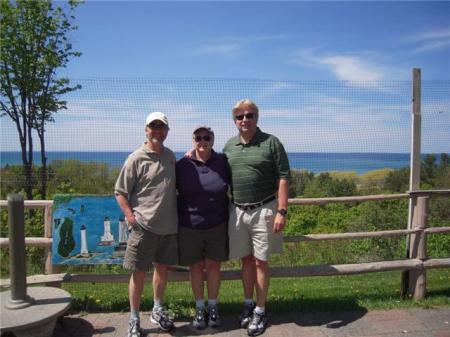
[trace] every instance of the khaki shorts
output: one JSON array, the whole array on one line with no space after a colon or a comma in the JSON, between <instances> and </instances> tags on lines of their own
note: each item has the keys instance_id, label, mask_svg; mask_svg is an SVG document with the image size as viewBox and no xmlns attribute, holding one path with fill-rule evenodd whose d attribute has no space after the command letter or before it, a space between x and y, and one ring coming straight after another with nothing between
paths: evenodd
<instances>
[{"instance_id":1,"label":"khaki shorts","mask_svg":"<svg viewBox=\"0 0 450 337\"><path fill-rule=\"evenodd\" d=\"M274 200L260 207L246 211L241 210L233 204L231 204L228 230L229 236L230 254L230 258L242 258L246 256L251 255L262 261L267 261L272 253L282 253L283 247L283 237L282 232L273 234L273 226L274 220L277 210L277 200Z\"/></svg>"},{"instance_id":2,"label":"khaki shorts","mask_svg":"<svg viewBox=\"0 0 450 337\"><path fill-rule=\"evenodd\" d=\"M154 262L167 265L175 265L178 263L177 234L163 235L158 235L143 229L137 223L133 228L128 238L126 251L124 258L123 267L128 270L135 271L141 270L148 271Z\"/></svg>"},{"instance_id":3,"label":"khaki shorts","mask_svg":"<svg viewBox=\"0 0 450 337\"><path fill-rule=\"evenodd\" d=\"M225 223L210 229L201 230L199 229L193 229L180 226L178 234L179 260L179 264L185 266L189 266L201 261L205 258L217 261L224 261L228 260L228 245L227 224Z\"/></svg>"}]
</instances>

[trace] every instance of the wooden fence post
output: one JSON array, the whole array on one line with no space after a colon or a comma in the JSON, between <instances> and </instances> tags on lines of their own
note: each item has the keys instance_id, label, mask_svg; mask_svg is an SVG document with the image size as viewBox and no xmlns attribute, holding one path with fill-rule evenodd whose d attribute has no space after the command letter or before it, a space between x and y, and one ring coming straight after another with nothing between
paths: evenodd
<instances>
[{"instance_id":1,"label":"wooden fence post","mask_svg":"<svg viewBox=\"0 0 450 337\"><path fill-rule=\"evenodd\" d=\"M52 215L53 205L46 205L44 208L44 238L53 238L52 227L53 223L53 219ZM52 247L45 247L45 274L52 274L60 272L60 267L52 265Z\"/></svg>"},{"instance_id":2,"label":"wooden fence post","mask_svg":"<svg viewBox=\"0 0 450 337\"><path fill-rule=\"evenodd\" d=\"M409 245L411 259L418 259L422 261L427 258L426 237L425 228L427 227L428 213L429 197L417 197L417 202L414 208L414 211L412 225L412 229L418 229L418 232L411 235L410 246ZM415 299L423 299L426 294L426 271L423 266L417 270L411 270L409 274L409 289L408 294L412 296Z\"/></svg>"},{"instance_id":3,"label":"wooden fence post","mask_svg":"<svg viewBox=\"0 0 450 337\"><path fill-rule=\"evenodd\" d=\"M412 75L413 82L412 91L412 103L411 126L411 141L410 148L411 152L410 159L410 171L409 192L421 189L420 188L421 154L421 68L414 68ZM410 194L409 204L407 229L411 229L412 227L413 216L416 198L412 198ZM404 296L408 293L409 285L409 270L402 271L402 296ZM407 236L406 245L406 258L411 258L409 249L410 247L410 236Z\"/></svg>"}]
</instances>

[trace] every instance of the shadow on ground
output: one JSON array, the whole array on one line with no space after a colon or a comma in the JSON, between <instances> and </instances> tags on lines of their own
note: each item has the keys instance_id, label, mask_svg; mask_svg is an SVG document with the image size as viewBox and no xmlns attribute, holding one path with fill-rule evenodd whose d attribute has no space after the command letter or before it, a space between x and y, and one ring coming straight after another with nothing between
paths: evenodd
<instances>
[{"instance_id":1,"label":"shadow on ground","mask_svg":"<svg viewBox=\"0 0 450 337\"><path fill-rule=\"evenodd\" d=\"M58 319L54 332L53 337L71 337L75 336L80 337L90 337L97 333L98 333L94 328L90 322L86 320L81 317L79 318L66 317L62 317ZM109 331L114 331L114 327L108 327Z\"/></svg>"}]
</instances>

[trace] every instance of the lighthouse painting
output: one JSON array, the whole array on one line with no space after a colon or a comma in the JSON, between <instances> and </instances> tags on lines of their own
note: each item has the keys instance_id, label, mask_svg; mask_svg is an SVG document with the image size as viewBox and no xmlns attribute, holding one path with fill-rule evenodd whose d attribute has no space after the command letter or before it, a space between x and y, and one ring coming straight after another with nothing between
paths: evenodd
<instances>
[{"instance_id":1,"label":"lighthouse painting","mask_svg":"<svg viewBox=\"0 0 450 337\"><path fill-rule=\"evenodd\" d=\"M53 216L53 227L52 260L53 264L66 264L70 265L85 264L122 264L128 237L128 226L114 196L80 195L56 195L54 199ZM65 243L72 242L71 246Z\"/></svg>"},{"instance_id":2,"label":"lighthouse painting","mask_svg":"<svg viewBox=\"0 0 450 337\"><path fill-rule=\"evenodd\" d=\"M111 223L108 217L105 217L103 223L104 229L104 233L101 237L101 241L97 244L102 245L113 245L114 243L114 238L112 234L111 233Z\"/></svg>"},{"instance_id":3,"label":"lighthouse painting","mask_svg":"<svg viewBox=\"0 0 450 337\"><path fill-rule=\"evenodd\" d=\"M125 217L121 217L119 220L119 246L116 248L123 251L126 247L128 236L128 224L124 218Z\"/></svg>"},{"instance_id":4,"label":"lighthouse painting","mask_svg":"<svg viewBox=\"0 0 450 337\"><path fill-rule=\"evenodd\" d=\"M80 255L85 257L89 256L89 252L87 247L86 232L86 226L84 225L83 224L80 228L81 244Z\"/></svg>"}]
</instances>

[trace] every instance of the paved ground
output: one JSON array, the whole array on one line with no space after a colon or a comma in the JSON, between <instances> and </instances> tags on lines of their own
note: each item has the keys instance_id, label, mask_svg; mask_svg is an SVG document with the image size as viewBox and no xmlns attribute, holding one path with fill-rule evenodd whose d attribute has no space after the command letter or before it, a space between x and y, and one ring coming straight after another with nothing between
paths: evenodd
<instances>
[{"instance_id":1,"label":"paved ground","mask_svg":"<svg viewBox=\"0 0 450 337\"><path fill-rule=\"evenodd\" d=\"M336 313L326 312L302 314L296 313L270 316L270 325L263 336L268 337L406 337L450 337L450 307L440 309L422 309ZM53 337L125 337L129 314L112 313L104 314L73 315L64 317L57 326ZM148 321L148 314L142 317L142 326L147 337L190 336L242 337L247 336L246 331L236 327L236 317L224 317L222 327L216 330L209 328L202 331L195 330L188 321L176 321L177 328L173 334L168 334L160 332Z\"/></svg>"}]
</instances>

